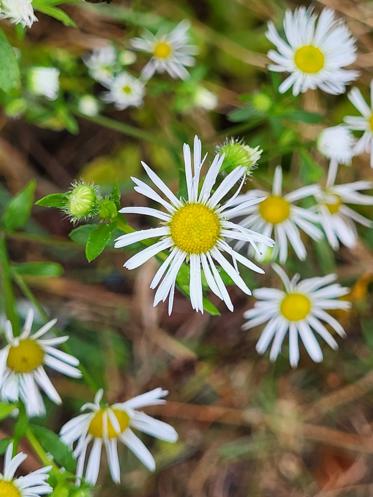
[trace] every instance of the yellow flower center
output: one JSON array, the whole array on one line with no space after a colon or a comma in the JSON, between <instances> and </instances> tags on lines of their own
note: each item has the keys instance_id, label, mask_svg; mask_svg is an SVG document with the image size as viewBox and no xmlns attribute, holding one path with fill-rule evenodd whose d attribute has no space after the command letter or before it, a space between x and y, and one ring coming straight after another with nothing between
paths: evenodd
<instances>
[{"instance_id":1,"label":"yellow flower center","mask_svg":"<svg viewBox=\"0 0 373 497\"><path fill-rule=\"evenodd\" d=\"M333 199L327 200L329 201L325 203L325 205L331 215L333 215L337 214L340 210L343 204L342 205L342 201L340 197L336 195L333 195Z\"/></svg>"},{"instance_id":2,"label":"yellow flower center","mask_svg":"<svg viewBox=\"0 0 373 497\"><path fill-rule=\"evenodd\" d=\"M18 345L12 346L10 348L7 360L7 367L17 373L29 373L33 371L43 364L45 353L39 344L34 339L25 339L20 341Z\"/></svg>"},{"instance_id":3,"label":"yellow flower center","mask_svg":"<svg viewBox=\"0 0 373 497\"><path fill-rule=\"evenodd\" d=\"M128 85L124 85L122 88L122 92L125 94L129 95L132 94L132 87Z\"/></svg>"},{"instance_id":4,"label":"yellow flower center","mask_svg":"<svg viewBox=\"0 0 373 497\"><path fill-rule=\"evenodd\" d=\"M301 293L288 293L283 299L280 305L280 310L283 316L289 321L300 321L307 317L311 310L311 302L309 298L305 295Z\"/></svg>"},{"instance_id":5,"label":"yellow flower center","mask_svg":"<svg viewBox=\"0 0 373 497\"><path fill-rule=\"evenodd\" d=\"M171 235L174 244L180 249L188 254L197 254L206 253L214 247L219 237L221 227L218 215L210 208L202 204L195 203L191 203L183 206L175 213L170 223Z\"/></svg>"},{"instance_id":6,"label":"yellow flower center","mask_svg":"<svg viewBox=\"0 0 373 497\"><path fill-rule=\"evenodd\" d=\"M111 408L111 410L114 414L117 420L119 428L119 430L117 430L118 427L114 427L109 417L107 408L102 408L97 411L94 416L90 423L88 431L89 434L96 438L104 438L105 434L110 439L118 438L118 436L122 433L129 427L130 419L126 412L119 409ZM104 429L104 414L106 413L107 425L107 429L105 433Z\"/></svg>"},{"instance_id":7,"label":"yellow flower center","mask_svg":"<svg viewBox=\"0 0 373 497\"><path fill-rule=\"evenodd\" d=\"M20 492L17 488L12 482L3 480L0 480L0 497L21 497L21 493Z\"/></svg>"},{"instance_id":8,"label":"yellow flower center","mask_svg":"<svg viewBox=\"0 0 373 497\"><path fill-rule=\"evenodd\" d=\"M172 47L169 42L163 41L159 41L154 45L153 52L154 56L159 59L165 59L163 60L170 58L170 57L172 53Z\"/></svg>"},{"instance_id":9,"label":"yellow flower center","mask_svg":"<svg viewBox=\"0 0 373 497\"><path fill-rule=\"evenodd\" d=\"M267 222L271 224L278 224L283 222L289 218L290 214L290 203L282 197L273 195L268 197L263 201L259 205L259 212L262 218Z\"/></svg>"},{"instance_id":10,"label":"yellow flower center","mask_svg":"<svg viewBox=\"0 0 373 497\"><path fill-rule=\"evenodd\" d=\"M325 64L325 57L321 50L317 47L312 45L306 45L297 49L294 56L294 61L296 65L299 70L305 73L311 74L315 74L321 71Z\"/></svg>"},{"instance_id":11,"label":"yellow flower center","mask_svg":"<svg viewBox=\"0 0 373 497\"><path fill-rule=\"evenodd\" d=\"M369 127L371 132L373 133L373 112L368 119Z\"/></svg>"}]
</instances>

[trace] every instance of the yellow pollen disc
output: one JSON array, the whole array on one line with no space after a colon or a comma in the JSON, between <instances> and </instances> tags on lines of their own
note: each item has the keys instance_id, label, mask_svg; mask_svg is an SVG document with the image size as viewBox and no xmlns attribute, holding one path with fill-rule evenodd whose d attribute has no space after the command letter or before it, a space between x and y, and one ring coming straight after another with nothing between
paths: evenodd
<instances>
[{"instance_id":1,"label":"yellow pollen disc","mask_svg":"<svg viewBox=\"0 0 373 497\"><path fill-rule=\"evenodd\" d=\"M282 197L273 195L268 197L263 201L259 205L259 212L262 218L267 222L271 224L278 224L283 222L289 218L290 214L290 205L288 201Z\"/></svg>"},{"instance_id":2,"label":"yellow pollen disc","mask_svg":"<svg viewBox=\"0 0 373 497\"><path fill-rule=\"evenodd\" d=\"M307 317L311 310L311 302L309 298L305 295L301 293L288 293L283 299L280 306L280 310L283 316L289 321L298 321L302 320Z\"/></svg>"},{"instance_id":3,"label":"yellow pollen disc","mask_svg":"<svg viewBox=\"0 0 373 497\"><path fill-rule=\"evenodd\" d=\"M312 45L306 45L297 49L294 56L294 61L298 69L303 72L309 74L316 74L322 70L325 64L325 57L321 50L317 47Z\"/></svg>"},{"instance_id":4,"label":"yellow pollen disc","mask_svg":"<svg viewBox=\"0 0 373 497\"><path fill-rule=\"evenodd\" d=\"M122 88L122 92L128 95L132 94L132 87L128 85L124 85Z\"/></svg>"},{"instance_id":5,"label":"yellow pollen disc","mask_svg":"<svg viewBox=\"0 0 373 497\"><path fill-rule=\"evenodd\" d=\"M371 132L373 133L373 112L368 119L369 127Z\"/></svg>"},{"instance_id":6,"label":"yellow pollen disc","mask_svg":"<svg viewBox=\"0 0 373 497\"><path fill-rule=\"evenodd\" d=\"M3 480L0 480L0 497L21 497L21 493L20 492L12 482Z\"/></svg>"},{"instance_id":7,"label":"yellow pollen disc","mask_svg":"<svg viewBox=\"0 0 373 497\"><path fill-rule=\"evenodd\" d=\"M94 416L90 423L88 430L89 434L96 438L104 438L105 433L104 428L104 415L106 411L107 425L107 429L106 436L110 439L118 438L118 436L126 430L129 426L130 419L126 412L119 409L111 408L111 410L114 414L118 422L119 428L119 432L113 425L110 419L106 408L102 408L97 411Z\"/></svg>"},{"instance_id":8,"label":"yellow pollen disc","mask_svg":"<svg viewBox=\"0 0 373 497\"><path fill-rule=\"evenodd\" d=\"M168 42L164 41L158 41L154 46L153 50L153 54L156 58L161 59L169 59L172 53L172 47Z\"/></svg>"},{"instance_id":9,"label":"yellow pollen disc","mask_svg":"<svg viewBox=\"0 0 373 497\"><path fill-rule=\"evenodd\" d=\"M213 210L202 204L195 203L191 203L183 206L175 213L170 223L171 237L175 245L187 254L199 254L206 253L216 245L220 234L221 227L219 217Z\"/></svg>"},{"instance_id":10,"label":"yellow pollen disc","mask_svg":"<svg viewBox=\"0 0 373 497\"><path fill-rule=\"evenodd\" d=\"M26 339L20 340L19 344L15 346L11 346L8 354L7 363L8 368L17 373L29 373L33 371L43 364L45 353L39 344L34 339Z\"/></svg>"},{"instance_id":11,"label":"yellow pollen disc","mask_svg":"<svg viewBox=\"0 0 373 497\"><path fill-rule=\"evenodd\" d=\"M333 200L328 201L325 205L331 215L333 215L337 214L340 210L342 206L342 202L339 196L335 195L333 199Z\"/></svg>"}]
</instances>

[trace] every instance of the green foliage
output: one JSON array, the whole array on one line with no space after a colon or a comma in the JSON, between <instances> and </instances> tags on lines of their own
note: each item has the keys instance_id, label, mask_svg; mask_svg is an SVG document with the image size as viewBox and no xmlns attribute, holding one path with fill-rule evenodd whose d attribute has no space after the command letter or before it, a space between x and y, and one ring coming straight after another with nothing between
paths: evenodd
<instances>
[{"instance_id":1,"label":"green foliage","mask_svg":"<svg viewBox=\"0 0 373 497\"><path fill-rule=\"evenodd\" d=\"M50 194L45 196L37 201L36 205L43 207L58 208L63 209L66 207L67 203L67 195L64 193L53 193L55 194Z\"/></svg>"},{"instance_id":2,"label":"green foliage","mask_svg":"<svg viewBox=\"0 0 373 497\"><path fill-rule=\"evenodd\" d=\"M32 424L31 427L33 433L37 438L39 442L46 452L50 453L53 457L54 461L60 466L64 468L69 472L74 473L76 467L76 463L71 451L61 440L57 434L50 430L42 426Z\"/></svg>"},{"instance_id":3,"label":"green foliage","mask_svg":"<svg viewBox=\"0 0 373 497\"><path fill-rule=\"evenodd\" d=\"M17 406L13 404L3 403L5 402L0 402L0 421L6 418L12 414L15 410L17 407Z\"/></svg>"},{"instance_id":4,"label":"green foliage","mask_svg":"<svg viewBox=\"0 0 373 497\"><path fill-rule=\"evenodd\" d=\"M25 263L12 264L12 267L16 274L23 276L50 277L57 277L63 275L63 268L61 264L52 262L29 262Z\"/></svg>"},{"instance_id":5,"label":"green foliage","mask_svg":"<svg viewBox=\"0 0 373 497\"><path fill-rule=\"evenodd\" d=\"M36 182L33 180L28 183L28 185L11 200L3 213L2 222L6 230L13 231L19 229L25 226L30 216L32 207L34 200L34 193L36 186Z\"/></svg>"},{"instance_id":6,"label":"green foliage","mask_svg":"<svg viewBox=\"0 0 373 497\"><path fill-rule=\"evenodd\" d=\"M111 238L114 227L111 225L102 224L97 226L92 230L90 231L86 245L85 253L88 261L91 262L95 259L100 255L111 240Z\"/></svg>"},{"instance_id":7,"label":"green foliage","mask_svg":"<svg viewBox=\"0 0 373 497\"><path fill-rule=\"evenodd\" d=\"M0 32L0 89L7 92L16 87L20 84L20 74L17 60L16 55L14 48L10 45L3 31L1 29Z\"/></svg>"}]
</instances>

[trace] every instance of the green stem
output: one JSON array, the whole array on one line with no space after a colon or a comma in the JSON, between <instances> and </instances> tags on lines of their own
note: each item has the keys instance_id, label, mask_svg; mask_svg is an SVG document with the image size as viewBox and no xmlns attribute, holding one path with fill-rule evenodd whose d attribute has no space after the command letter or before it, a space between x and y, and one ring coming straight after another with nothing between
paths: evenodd
<instances>
[{"instance_id":1,"label":"green stem","mask_svg":"<svg viewBox=\"0 0 373 497\"><path fill-rule=\"evenodd\" d=\"M92 116L88 116L77 111L74 113L79 117L87 120L99 125L107 128L141 140L143 140L169 148L169 144L164 142L156 136L152 134L125 123L117 121L106 116L100 115Z\"/></svg>"},{"instance_id":2,"label":"green stem","mask_svg":"<svg viewBox=\"0 0 373 497\"><path fill-rule=\"evenodd\" d=\"M16 304L16 300L13 291L11 275L11 270L5 238L5 234L0 234L0 264L1 268L2 284L5 306L5 310L7 317L12 324L13 332L16 336L20 334L20 324L19 317L17 313Z\"/></svg>"},{"instance_id":3,"label":"green stem","mask_svg":"<svg viewBox=\"0 0 373 497\"><path fill-rule=\"evenodd\" d=\"M58 470L58 468L53 461L49 458L47 454L32 431L33 430L29 427L26 432L25 435L27 439L34 451L37 455L42 463L46 466L52 466L53 470Z\"/></svg>"}]
</instances>

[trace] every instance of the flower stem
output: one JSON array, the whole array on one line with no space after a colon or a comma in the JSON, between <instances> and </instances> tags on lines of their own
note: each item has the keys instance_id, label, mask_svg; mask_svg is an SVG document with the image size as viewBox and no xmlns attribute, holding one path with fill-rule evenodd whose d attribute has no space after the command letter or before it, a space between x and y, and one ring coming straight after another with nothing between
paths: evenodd
<instances>
[{"instance_id":1,"label":"flower stem","mask_svg":"<svg viewBox=\"0 0 373 497\"><path fill-rule=\"evenodd\" d=\"M29 427L26 432L25 435L28 441L36 454L39 458L42 463L46 466L52 466L53 470L58 470L58 468L55 464L49 457L32 431L33 430Z\"/></svg>"},{"instance_id":2,"label":"flower stem","mask_svg":"<svg viewBox=\"0 0 373 497\"><path fill-rule=\"evenodd\" d=\"M6 315L12 325L14 335L19 335L20 331L20 323L16 308L16 302L13 290L12 283L10 262L9 260L6 242L4 233L0 233L0 260L1 272L2 286L4 298Z\"/></svg>"}]
</instances>

